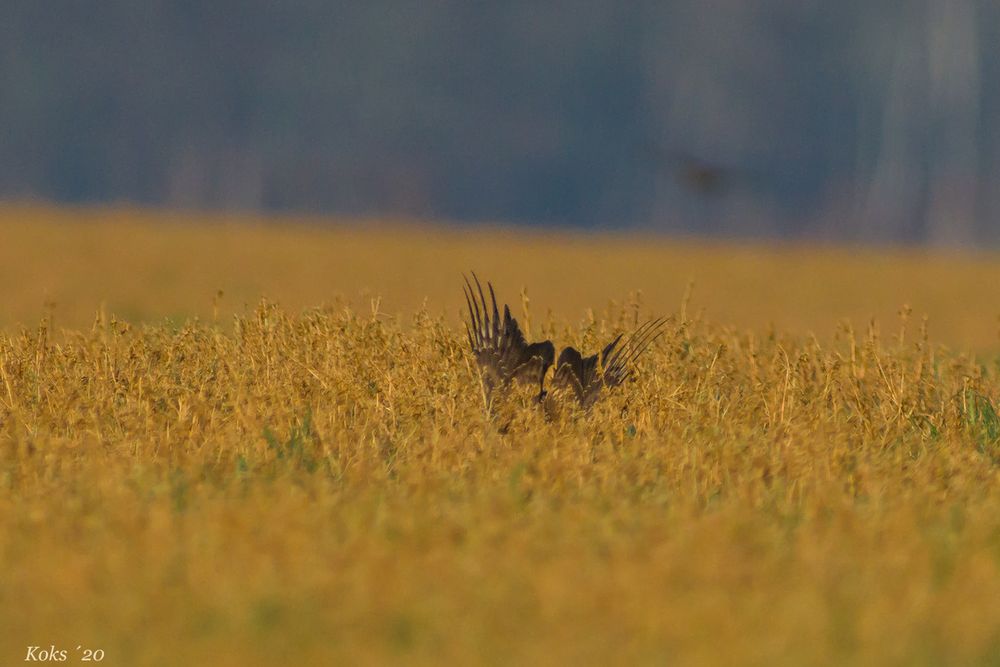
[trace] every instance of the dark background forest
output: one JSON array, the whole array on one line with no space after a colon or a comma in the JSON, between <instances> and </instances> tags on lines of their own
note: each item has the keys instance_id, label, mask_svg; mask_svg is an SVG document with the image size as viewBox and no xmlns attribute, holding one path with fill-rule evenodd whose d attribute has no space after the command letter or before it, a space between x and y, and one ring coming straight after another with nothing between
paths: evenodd
<instances>
[{"instance_id":1,"label":"dark background forest","mask_svg":"<svg viewBox=\"0 0 1000 667\"><path fill-rule=\"evenodd\" d=\"M99 2L7 0L0 5L0 197L78 203L131 203L178 208L302 212L574 227L648 229L677 234L971 245L1000 242L1000 4L970 0L894 2L784 0L517 2L395 2L112 0Z\"/></svg>"}]
</instances>

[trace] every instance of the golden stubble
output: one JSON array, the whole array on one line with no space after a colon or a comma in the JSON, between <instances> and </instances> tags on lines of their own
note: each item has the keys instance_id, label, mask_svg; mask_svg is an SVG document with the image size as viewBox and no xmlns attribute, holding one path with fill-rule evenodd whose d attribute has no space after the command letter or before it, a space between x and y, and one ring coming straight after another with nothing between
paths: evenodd
<instances>
[{"instance_id":1,"label":"golden stubble","mask_svg":"<svg viewBox=\"0 0 1000 667\"><path fill-rule=\"evenodd\" d=\"M121 317L110 307L75 326L61 304L27 326L9 322L0 335L0 513L0 663L22 661L27 645L102 648L113 664L551 663L787 664L990 663L1000 651L1000 430L996 359L943 346L930 331L970 331L903 312L884 320L836 323L812 336L791 326L719 324L703 305L705 286L672 285L674 301L640 281L587 311L585 296L549 314L543 286L520 306L516 277L477 236L454 242L479 249L446 261L483 268L518 312L528 307L533 333L594 350L610 336L650 316L668 316L666 332L640 361L636 379L585 413L557 397L543 410L520 388L486 408L458 316L461 284L415 264L410 283L337 303L317 290L278 305L274 296L200 318L150 321ZM187 262L179 239L239 230L137 227L160 238L156 252ZM133 289L149 296L150 313L201 288L147 284ZM283 231L260 227L241 238L284 238ZM344 232L298 228L287 232L321 239ZM110 234L135 222L91 223Z\"/></svg>"}]
</instances>

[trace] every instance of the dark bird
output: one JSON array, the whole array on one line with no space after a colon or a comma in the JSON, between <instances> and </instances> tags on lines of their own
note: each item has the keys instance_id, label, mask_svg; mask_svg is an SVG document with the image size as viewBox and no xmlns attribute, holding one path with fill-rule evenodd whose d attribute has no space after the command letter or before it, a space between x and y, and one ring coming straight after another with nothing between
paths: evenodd
<instances>
[{"instance_id":1,"label":"dark bird","mask_svg":"<svg viewBox=\"0 0 1000 667\"><path fill-rule=\"evenodd\" d=\"M505 303L502 321L498 308L492 284L487 282L492 304L490 309L477 276L473 273L476 286L476 292L466 277L465 294L469 311L469 321L466 325L470 345L480 367L488 398L496 387L508 387L514 379L525 382L537 384L539 388L538 400L542 401L545 397L544 382L545 376L554 359L555 351L553 343L548 340L528 344L515 318L511 316L509 308Z\"/></svg>"},{"instance_id":2,"label":"dark bird","mask_svg":"<svg viewBox=\"0 0 1000 667\"><path fill-rule=\"evenodd\" d=\"M557 389L571 389L583 408L589 409L601 395L603 389L611 389L630 379L634 374L633 362L661 335L665 320L661 318L645 322L620 346L624 334L620 334L599 353L585 358L573 347L564 348L559 356L553 380L553 386Z\"/></svg>"},{"instance_id":3,"label":"dark bird","mask_svg":"<svg viewBox=\"0 0 1000 667\"><path fill-rule=\"evenodd\" d=\"M721 166L700 161L691 158L686 160L676 168L674 176L676 181L684 187L703 196L716 196L721 194L727 189L733 178L733 174L731 170Z\"/></svg>"},{"instance_id":4,"label":"dark bird","mask_svg":"<svg viewBox=\"0 0 1000 667\"><path fill-rule=\"evenodd\" d=\"M488 398L496 387L507 388L514 379L537 384L539 388L538 401L542 402L546 395L543 382L555 356L555 346L548 340L528 344L505 303L501 318L492 284L487 282L490 299L488 304L479 279L473 271L476 288L465 278L465 295L469 312L469 320L466 324L469 343L480 369ZM553 381L556 389L571 389L583 407L589 409L602 394L602 389L614 388L632 377L634 362L662 332L663 318L645 322L623 343L621 333L599 353L585 358L574 347L566 347L560 354Z\"/></svg>"},{"instance_id":5,"label":"dark bird","mask_svg":"<svg viewBox=\"0 0 1000 667\"><path fill-rule=\"evenodd\" d=\"M639 154L655 172L666 174L679 186L689 193L706 198L714 198L729 194L738 186L749 184L751 174L746 169L702 158L688 152L653 146L644 146Z\"/></svg>"}]
</instances>

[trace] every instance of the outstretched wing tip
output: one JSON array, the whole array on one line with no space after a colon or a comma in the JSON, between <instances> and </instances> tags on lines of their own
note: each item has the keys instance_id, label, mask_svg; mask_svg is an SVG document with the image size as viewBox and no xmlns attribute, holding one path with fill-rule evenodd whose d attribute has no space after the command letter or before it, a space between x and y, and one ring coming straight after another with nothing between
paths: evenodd
<instances>
[{"instance_id":1,"label":"outstretched wing tip","mask_svg":"<svg viewBox=\"0 0 1000 667\"><path fill-rule=\"evenodd\" d=\"M544 383L544 373L552 363L550 354L539 353L535 344L529 345L510 311L509 305L505 303L501 317L494 287L489 280L485 291L475 271L471 271L472 282L463 274L466 285L465 293L470 315L468 329L475 330L470 335L470 344L483 373L506 385L513 379L530 379L535 382ZM491 299L485 299L487 290Z\"/></svg>"}]
</instances>

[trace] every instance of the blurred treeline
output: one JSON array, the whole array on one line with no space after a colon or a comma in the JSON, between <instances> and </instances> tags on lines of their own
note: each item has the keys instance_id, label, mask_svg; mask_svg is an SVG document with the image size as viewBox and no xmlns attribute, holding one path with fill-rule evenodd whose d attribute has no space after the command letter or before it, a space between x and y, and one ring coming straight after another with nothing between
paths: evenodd
<instances>
[{"instance_id":1,"label":"blurred treeline","mask_svg":"<svg viewBox=\"0 0 1000 667\"><path fill-rule=\"evenodd\" d=\"M65 201L127 201L185 207L314 211L604 227L642 227L680 233L968 244L1000 240L1000 137L1000 4L982 0L922 0L906 2L776 0L523 2L254 0L104 0L100 2L6 0L0 4L0 198L42 197Z\"/></svg>"}]
</instances>

